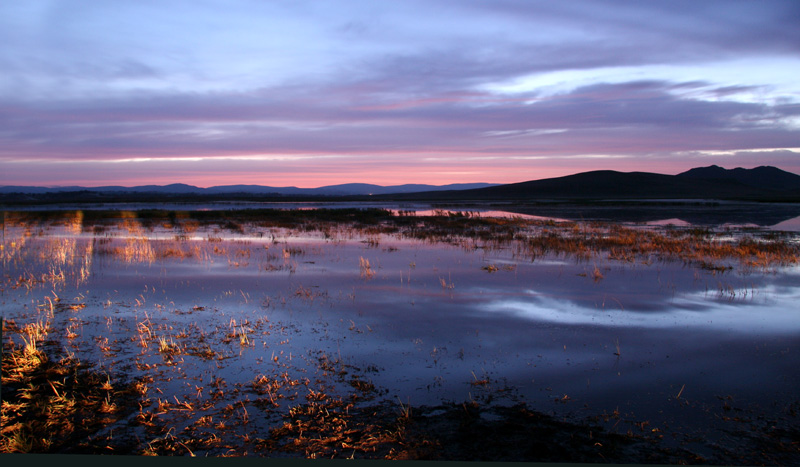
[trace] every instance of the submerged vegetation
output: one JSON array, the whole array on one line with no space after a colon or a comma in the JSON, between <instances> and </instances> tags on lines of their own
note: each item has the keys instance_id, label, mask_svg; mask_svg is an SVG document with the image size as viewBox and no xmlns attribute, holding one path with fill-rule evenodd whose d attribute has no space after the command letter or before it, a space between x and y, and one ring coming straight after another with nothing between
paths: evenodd
<instances>
[{"instance_id":1,"label":"submerged vegetation","mask_svg":"<svg viewBox=\"0 0 800 467\"><path fill-rule=\"evenodd\" d=\"M751 434L746 449L758 446L754 452L721 451L709 457L662 443L663 434L641 420L622 420L626 430L617 433L620 416L603 426L586 420L579 423L544 414L510 397L512 391L487 373L464 381L471 400L431 406L405 404L372 381L378 367L352 365L341 353L340 342L374 332L368 324L342 318L343 333L332 348L292 348L288 342L301 331L275 319L272 310L297 303L318 313L320 322L336 299L359 311L355 286L399 287L398 301L420 271L423 258L399 258L400 270L387 264L403 242L441 245L469 252L506 252L505 263L494 258L473 266L483 280L504 280L518 273L520 265L555 259L580 263L586 287L601 287L614 276L608 265L627 266L679 263L709 277L793 267L800 261L800 244L794 235L741 229L654 228L649 226L480 216L474 213L439 211L430 216L380 209L248 210L228 211L38 211L5 213L0 253L4 267L0 290L12 296L3 306L15 306L15 318L3 320L1 452L45 452L156 455L274 455L319 458L456 459L597 462L636 462L789 463L800 458L800 448L789 439L797 434L797 425ZM173 298L165 277L155 278L130 297L115 290L86 290L93 276L118 274L153 265L159 275L164 262L189 268L221 268L234 274L294 277L303 267L330 272L314 262L323 254L321 244L359 243L362 254L332 259L331 273L352 276L351 289L337 293L299 279L274 292L223 284L213 300L199 301L200 292L186 285L189 297ZM422 296L453 296L465 288L448 271L434 269ZM251 364L239 367L240 380L226 380L217 373L232 361ZM621 361L633 353L626 339L624 356L617 337L606 353ZM439 368L448 349L436 346L429 352L432 368ZM720 282L719 289L723 299L749 293ZM252 314L238 314L222 305L234 299ZM327 321L311 331L326 337L334 332ZM567 405L572 397L559 394L555 402ZM300 245L291 240L300 237L316 240ZM450 355L463 362L464 348ZM421 348L428 344L417 338L412 345ZM89 309L98 311L100 318L87 316Z\"/></svg>"}]
</instances>

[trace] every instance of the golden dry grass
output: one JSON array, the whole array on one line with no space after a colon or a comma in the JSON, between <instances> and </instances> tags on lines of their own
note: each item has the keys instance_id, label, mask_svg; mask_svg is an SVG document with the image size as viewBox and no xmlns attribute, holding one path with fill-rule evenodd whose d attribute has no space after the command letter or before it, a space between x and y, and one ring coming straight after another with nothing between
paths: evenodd
<instances>
[{"instance_id":1,"label":"golden dry grass","mask_svg":"<svg viewBox=\"0 0 800 467\"><path fill-rule=\"evenodd\" d=\"M26 348L9 347L4 350L2 364L3 400L0 412L0 452L8 453L39 452L94 452L98 449L102 452L103 439L89 441L89 437L105 426L118 420L125 412L119 407L128 406L133 394L128 386L113 383L107 375L100 375L71 357L46 356L40 349L33 354Z\"/></svg>"}]
</instances>

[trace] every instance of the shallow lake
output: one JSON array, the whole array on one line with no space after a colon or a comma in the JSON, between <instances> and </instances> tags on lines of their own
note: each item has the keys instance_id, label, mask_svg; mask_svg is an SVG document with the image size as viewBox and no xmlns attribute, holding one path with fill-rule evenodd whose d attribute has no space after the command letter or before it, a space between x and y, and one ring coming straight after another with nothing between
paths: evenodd
<instances>
[{"instance_id":1,"label":"shallow lake","mask_svg":"<svg viewBox=\"0 0 800 467\"><path fill-rule=\"evenodd\" d=\"M508 217L519 216L529 218L586 221L596 220L608 222L662 225L728 226L737 227L747 226L787 231L800 231L800 204L708 200L698 199L694 200L660 200L576 202L572 201L508 202L455 202L434 204L423 202L358 201L350 202L333 201L287 202L258 202L236 201L204 202L166 202L158 204L158 209L184 211L204 211L268 209L341 209L353 208L362 209L374 208L425 215L453 212L467 212L479 215ZM26 211L49 210L126 210L130 211L153 209L154 205L146 203L83 203L77 204L57 203L50 204L23 206L5 206L10 210Z\"/></svg>"},{"instance_id":2,"label":"shallow lake","mask_svg":"<svg viewBox=\"0 0 800 467\"><path fill-rule=\"evenodd\" d=\"M159 394L150 402L209 399L208 387L222 380L234 391L221 402L174 421L177 433L204 415L220 413L222 405L259 398L247 390L260 375L312 382L298 392L301 399L311 388L346 395L356 379L374 385L382 398L413 406L475 400L509 405L524 401L536 410L570 418L622 414L606 421L606 428L624 433L633 426L677 435L683 443L698 435L724 444L735 424L730 413L749 419L786 420L798 407L800 352L800 269L797 265L704 267L684 261L654 258L623 261L602 253L585 258L558 251L536 255L516 241L468 238L425 240L398 234L347 229L330 230L265 228L245 223L232 230L210 225L188 230L142 224L134 217L94 229L79 222L4 223L1 314L21 327L28 322L47 321L59 346L117 378L135 379L149 375ZM265 430L280 420L280 410L266 411L258 430ZM287 390L276 406L286 408L300 402ZM168 356L159 350L159 340L182 350ZM748 234L733 229L723 234L732 237ZM656 222L641 228L661 228Z\"/></svg>"}]
</instances>

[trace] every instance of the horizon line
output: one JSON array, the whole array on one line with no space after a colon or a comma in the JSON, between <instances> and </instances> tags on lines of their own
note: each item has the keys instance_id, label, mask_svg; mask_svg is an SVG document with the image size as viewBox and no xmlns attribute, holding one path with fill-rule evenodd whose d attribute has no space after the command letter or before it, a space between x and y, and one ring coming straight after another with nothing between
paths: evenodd
<instances>
[{"instance_id":1,"label":"horizon line","mask_svg":"<svg viewBox=\"0 0 800 467\"><path fill-rule=\"evenodd\" d=\"M734 170L738 169L751 170L763 167L769 167L800 176L799 174L775 166L761 165L750 168L736 167L730 169L714 164L695 167L673 174L654 172L646 172L637 170L625 171L610 169L601 169L576 172L561 176L538 178L519 181L502 183L481 181L475 182L457 182L440 184L420 183L405 183L385 185L363 182L350 182L312 187L300 187L292 185L279 186L254 184L250 183L216 185L200 186L182 182L174 182L161 185L150 183L129 186L112 184L100 185L36 185L2 184L1 187L44 188L48 189L71 188L80 188L85 189L115 187L130 189L150 186L162 188L173 185L181 185L194 188L205 189L238 186L284 189L293 189L310 190L351 185L371 185L382 188L399 187L410 185L419 185L437 187L456 185L484 184L491 185L508 185L533 181L561 178L580 174L596 172L641 173L651 173L665 175L677 175L694 169L703 168L719 167L725 170Z\"/></svg>"}]
</instances>

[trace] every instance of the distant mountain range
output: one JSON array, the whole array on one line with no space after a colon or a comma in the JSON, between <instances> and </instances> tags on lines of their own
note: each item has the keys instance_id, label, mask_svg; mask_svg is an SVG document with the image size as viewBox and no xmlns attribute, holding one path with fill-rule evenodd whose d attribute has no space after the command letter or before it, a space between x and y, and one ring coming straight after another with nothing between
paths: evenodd
<instances>
[{"instance_id":1,"label":"distant mountain range","mask_svg":"<svg viewBox=\"0 0 800 467\"><path fill-rule=\"evenodd\" d=\"M355 200L367 198L371 200L460 201L512 201L533 202L553 200L591 200L702 199L800 202L800 176L774 167L764 166L751 169L726 169L713 165L708 167L695 168L677 175L667 175L643 172L591 171L568 176L501 185L482 183L442 185L408 185L386 186L354 183L309 189L290 187L275 187L252 185L234 185L203 188L182 184L159 186L154 185L131 187L112 186L98 187L60 187L56 188L13 186L0 186L0 203L110 202L119 201L161 201L165 198L182 201L235 200L318 199L323 197L327 200Z\"/></svg>"},{"instance_id":2,"label":"distant mountain range","mask_svg":"<svg viewBox=\"0 0 800 467\"><path fill-rule=\"evenodd\" d=\"M271 195L316 196L345 196L421 192L474 189L495 186L495 184L483 183L453 184L439 186L419 184L410 184L391 186L381 186L372 184L352 183L313 188L277 187L254 185L230 185L202 188L186 184L150 185L130 187L118 186L85 187L77 186L53 187L19 186L0 186L0 193L22 193L33 194L79 192L112 193L150 193L207 195L224 194Z\"/></svg>"}]
</instances>

